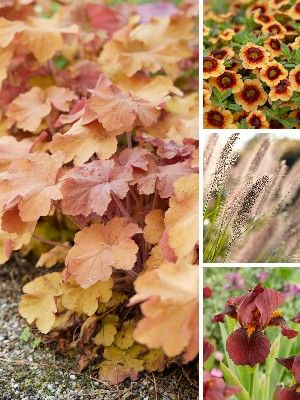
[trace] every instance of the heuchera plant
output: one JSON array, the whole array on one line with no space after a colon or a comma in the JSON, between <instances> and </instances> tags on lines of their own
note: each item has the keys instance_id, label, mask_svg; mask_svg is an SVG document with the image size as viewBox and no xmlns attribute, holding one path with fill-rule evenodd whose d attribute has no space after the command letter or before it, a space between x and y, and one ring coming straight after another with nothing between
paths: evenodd
<instances>
[{"instance_id":1,"label":"heuchera plant","mask_svg":"<svg viewBox=\"0 0 300 400\"><path fill-rule=\"evenodd\" d=\"M0 80L1 133L0 144L0 262L5 263L16 249L26 256L30 251L38 256L37 266L55 269L25 284L19 308L20 314L31 324L35 323L47 343L56 343L60 352L77 354L76 370L81 371L91 363L99 370L99 378L114 384L127 378L136 379L140 371L162 371L168 361L174 359L189 362L197 356L198 296L197 243L198 239L197 78L197 4L185 0L178 9L173 4L131 5L110 6L86 1L77 2L27 1L11 0L0 6Z\"/></svg>"}]
</instances>

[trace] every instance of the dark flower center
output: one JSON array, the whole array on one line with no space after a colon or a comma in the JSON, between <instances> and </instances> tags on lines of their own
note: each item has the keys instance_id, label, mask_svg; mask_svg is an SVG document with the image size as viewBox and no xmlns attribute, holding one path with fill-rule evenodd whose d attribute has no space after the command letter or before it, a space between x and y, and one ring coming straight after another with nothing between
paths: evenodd
<instances>
[{"instance_id":1,"label":"dark flower center","mask_svg":"<svg viewBox=\"0 0 300 400\"><path fill-rule=\"evenodd\" d=\"M259 61L263 60L264 56L263 52L259 49L254 47L249 47L251 48L247 49L246 56L248 59L249 60L253 62L261 62Z\"/></svg>"},{"instance_id":2,"label":"dark flower center","mask_svg":"<svg viewBox=\"0 0 300 400\"><path fill-rule=\"evenodd\" d=\"M277 39L271 39L270 44L271 48L274 50L280 50L281 48L280 41Z\"/></svg>"},{"instance_id":3,"label":"dark flower center","mask_svg":"<svg viewBox=\"0 0 300 400\"><path fill-rule=\"evenodd\" d=\"M259 16L259 20L265 23L267 23L271 21L271 19L268 15L262 14Z\"/></svg>"},{"instance_id":4,"label":"dark flower center","mask_svg":"<svg viewBox=\"0 0 300 400\"><path fill-rule=\"evenodd\" d=\"M220 60L224 59L227 53L227 51L223 49L216 49L211 51L211 55L215 58L219 59Z\"/></svg>"},{"instance_id":5,"label":"dark flower center","mask_svg":"<svg viewBox=\"0 0 300 400\"><path fill-rule=\"evenodd\" d=\"M267 72L267 77L271 80L277 79L278 77L279 75L280 77L281 72L280 68L278 66L274 66L270 68L269 68Z\"/></svg>"},{"instance_id":6,"label":"dark flower center","mask_svg":"<svg viewBox=\"0 0 300 400\"><path fill-rule=\"evenodd\" d=\"M291 25L290 24L286 24L285 27L288 32L295 32L295 28Z\"/></svg>"},{"instance_id":7,"label":"dark flower center","mask_svg":"<svg viewBox=\"0 0 300 400\"><path fill-rule=\"evenodd\" d=\"M209 112L208 113L208 120L211 124L212 125L216 127L221 128L224 126L224 116L220 113L217 111L211 111Z\"/></svg>"},{"instance_id":8,"label":"dark flower center","mask_svg":"<svg viewBox=\"0 0 300 400\"><path fill-rule=\"evenodd\" d=\"M298 2L295 6L295 11L298 13L300 13L300 2Z\"/></svg>"},{"instance_id":9,"label":"dark flower center","mask_svg":"<svg viewBox=\"0 0 300 400\"><path fill-rule=\"evenodd\" d=\"M217 60L212 57L206 57L204 60L204 71L207 72L213 71L213 70L217 68L218 64Z\"/></svg>"},{"instance_id":10,"label":"dark flower center","mask_svg":"<svg viewBox=\"0 0 300 400\"><path fill-rule=\"evenodd\" d=\"M236 80L234 75L233 74L229 72L226 72L217 78L217 80L218 84L223 88L228 88L233 86L236 84Z\"/></svg>"},{"instance_id":11,"label":"dark flower center","mask_svg":"<svg viewBox=\"0 0 300 400\"><path fill-rule=\"evenodd\" d=\"M276 87L276 92L280 94L282 94L286 92L287 90L288 84L289 86L289 81L286 79L283 80L282 79Z\"/></svg>"},{"instance_id":12,"label":"dark flower center","mask_svg":"<svg viewBox=\"0 0 300 400\"><path fill-rule=\"evenodd\" d=\"M249 85L244 88L242 92L243 97L246 102L250 102L251 103L257 101L257 100L260 96L260 92L258 88L257 87L253 85Z\"/></svg>"},{"instance_id":13,"label":"dark flower center","mask_svg":"<svg viewBox=\"0 0 300 400\"><path fill-rule=\"evenodd\" d=\"M269 121L269 125L271 129L280 129L284 128L283 124L282 124L277 120L272 119L272 120Z\"/></svg>"},{"instance_id":14,"label":"dark flower center","mask_svg":"<svg viewBox=\"0 0 300 400\"><path fill-rule=\"evenodd\" d=\"M254 115L250 120L250 125L256 127L254 128L258 129L262 126L261 119L257 116Z\"/></svg>"},{"instance_id":15,"label":"dark flower center","mask_svg":"<svg viewBox=\"0 0 300 400\"><path fill-rule=\"evenodd\" d=\"M295 79L298 85L299 83L300 85L300 71L298 71L295 75Z\"/></svg>"},{"instance_id":16,"label":"dark flower center","mask_svg":"<svg viewBox=\"0 0 300 400\"><path fill-rule=\"evenodd\" d=\"M271 24L273 25L269 26L268 31L271 33L269 34L275 35L281 32L281 27L277 24Z\"/></svg>"}]
</instances>

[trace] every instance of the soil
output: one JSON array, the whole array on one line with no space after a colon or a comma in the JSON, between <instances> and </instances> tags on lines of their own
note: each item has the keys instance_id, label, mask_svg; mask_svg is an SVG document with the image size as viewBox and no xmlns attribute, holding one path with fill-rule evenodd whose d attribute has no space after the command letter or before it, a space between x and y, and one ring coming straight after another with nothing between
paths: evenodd
<instances>
[{"instance_id":1,"label":"soil","mask_svg":"<svg viewBox=\"0 0 300 400\"><path fill-rule=\"evenodd\" d=\"M197 377L197 365L183 366L173 365L162 373L152 374L142 374L137 382L127 380L123 383L112 387L94 377L94 372L89 370L79 374L72 371L72 360L58 355L42 343L33 328L28 338L28 324L18 315L18 305L23 285L37 276L44 274L44 270L35 267L33 261L22 258L16 252L10 262L0 267L0 400L92 400L180 400L198 400Z\"/></svg>"}]
</instances>

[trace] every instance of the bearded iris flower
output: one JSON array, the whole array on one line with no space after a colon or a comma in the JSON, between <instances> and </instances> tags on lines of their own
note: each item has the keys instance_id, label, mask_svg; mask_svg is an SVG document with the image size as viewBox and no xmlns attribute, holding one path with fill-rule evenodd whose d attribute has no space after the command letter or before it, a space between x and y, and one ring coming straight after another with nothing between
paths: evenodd
<instances>
[{"instance_id":1,"label":"bearded iris flower","mask_svg":"<svg viewBox=\"0 0 300 400\"><path fill-rule=\"evenodd\" d=\"M288 358L282 358L276 359L279 363L292 372L296 382L295 385L278 390L275 394L275 399L278 400L300 400L300 356L298 355L296 356L292 356Z\"/></svg>"},{"instance_id":2,"label":"bearded iris flower","mask_svg":"<svg viewBox=\"0 0 300 400\"><path fill-rule=\"evenodd\" d=\"M271 344L268 338L263 331L270 326L279 326L283 335L291 339L297 336L298 332L289 329L281 313L278 309L283 303L285 299L284 295L274 289L264 288L259 284L245 295L228 299L223 312L214 316L211 322L219 322L223 323L226 315L238 321L240 328L231 333L228 338L226 344L226 348L229 355L235 364L253 366L264 361L269 356Z\"/></svg>"}]
</instances>

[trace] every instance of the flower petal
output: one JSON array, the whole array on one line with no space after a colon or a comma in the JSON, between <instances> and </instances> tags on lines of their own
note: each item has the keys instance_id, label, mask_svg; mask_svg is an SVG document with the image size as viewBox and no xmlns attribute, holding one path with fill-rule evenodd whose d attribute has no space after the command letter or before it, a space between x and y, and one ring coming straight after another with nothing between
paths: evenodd
<instances>
[{"instance_id":1,"label":"flower petal","mask_svg":"<svg viewBox=\"0 0 300 400\"><path fill-rule=\"evenodd\" d=\"M294 386L289 388L285 388L280 390L275 393L275 399L278 400L300 400L300 392L296 392L297 387L298 389L298 384Z\"/></svg>"},{"instance_id":2,"label":"flower petal","mask_svg":"<svg viewBox=\"0 0 300 400\"><path fill-rule=\"evenodd\" d=\"M228 338L226 344L226 348L228 353L230 357L236 365L248 365L253 366L258 363L262 363L266 359L269 354L270 350L270 341L262 332L258 331L254 332L251 336L248 336L246 329L242 328L234 331Z\"/></svg>"}]
</instances>

